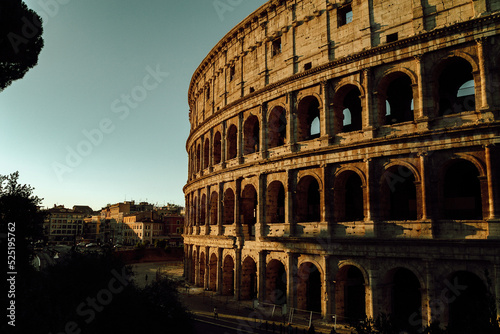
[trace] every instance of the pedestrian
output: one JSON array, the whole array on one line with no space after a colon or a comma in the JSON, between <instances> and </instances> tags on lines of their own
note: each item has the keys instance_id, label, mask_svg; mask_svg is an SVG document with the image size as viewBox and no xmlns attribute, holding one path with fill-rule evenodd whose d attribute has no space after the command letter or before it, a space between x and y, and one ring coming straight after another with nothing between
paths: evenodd
<instances>
[{"instance_id":1,"label":"pedestrian","mask_svg":"<svg viewBox=\"0 0 500 334\"><path fill-rule=\"evenodd\" d=\"M331 332L330 330L330 334L337 334L336 330L334 330L336 329L332 327Z\"/></svg>"},{"instance_id":2,"label":"pedestrian","mask_svg":"<svg viewBox=\"0 0 500 334\"><path fill-rule=\"evenodd\" d=\"M315 331L315 329L313 324L312 323L307 332L307 334L313 334L317 333Z\"/></svg>"},{"instance_id":3,"label":"pedestrian","mask_svg":"<svg viewBox=\"0 0 500 334\"><path fill-rule=\"evenodd\" d=\"M218 319L218 312L217 307L214 307L214 312L213 310L214 314L214 319Z\"/></svg>"},{"instance_id":4,"label":"pedestrian","mask_svg":"<svg viewBox=\"0 0 500 334\"><path fill-rule=\"evenodd\" d=\"M287 328L288 334L293 334L293 328L290 323L288 323L288 327Z\"/></svg>"}]
</instances>

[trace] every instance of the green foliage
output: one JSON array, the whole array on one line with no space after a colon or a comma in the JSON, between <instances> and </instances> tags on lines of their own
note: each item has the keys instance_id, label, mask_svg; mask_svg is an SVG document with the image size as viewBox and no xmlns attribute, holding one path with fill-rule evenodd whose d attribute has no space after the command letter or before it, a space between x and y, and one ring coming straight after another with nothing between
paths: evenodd
<instances>
[{"instance_id":1,"label":"green foliage","mask_svg":"<svg viewBox=\"0 0 500 334\"><path fill-rule=\"evenodd\" d=\"M18 183L19 173L16 172L9 175L0 175L0 233L6 233L9 225L15 224L15 232L16 264L19 270L31 265L30 264L33 257L33 244L37 241L43 238L43 224L46 214L38 209L42 200L33 194L33 188L28 185L22 185ZM5 239L1 239L3 244Z\"/></svg>"},{"instance_id":2,"label":"green foliage","mask_svg":"<svg viewBox=\"0 0 500 334\"><path fill-rule=\"evenodd\" d=\"M44 44L42 37L43 29L41 19L34 11L30 10L22 0L1 0L0 6L0 91L10 85L13 81L24 77L28 70L32 68L37 64L39 55Z\"/></svg>"}]
</instances>

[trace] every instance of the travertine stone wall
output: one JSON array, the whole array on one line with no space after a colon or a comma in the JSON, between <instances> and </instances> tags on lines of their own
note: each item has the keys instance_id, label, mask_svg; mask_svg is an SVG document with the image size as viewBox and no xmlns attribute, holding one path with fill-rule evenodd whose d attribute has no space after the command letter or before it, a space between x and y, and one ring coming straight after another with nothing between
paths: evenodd
<instances>
[{"instance_id":1,"label":"travertine stone wall","mask_svg":"<svg viewBox=\"0 0 500 334\"><path fill-rule=\"evenodd\" d=\"M479 312L482 308L470 309L470 303L480 303L489 290L500 311L500 257L500 186L499 171L500 79L499 75L500 47L500 1L417 1L338 1L298 0L294 1L269 1L231 30L208 54L192 77L189 92L191 130L186 145L189 156L188 181L184 188L187 212L185 231L185 276L194 283L238 299L255 299L318 312L328 318L334 313L341 322L391 312L402 329L416 331L436 320L460 328L462 314ZM467 286L469 290L451 297L452 285Z\"/></svg>"}]
</instances>

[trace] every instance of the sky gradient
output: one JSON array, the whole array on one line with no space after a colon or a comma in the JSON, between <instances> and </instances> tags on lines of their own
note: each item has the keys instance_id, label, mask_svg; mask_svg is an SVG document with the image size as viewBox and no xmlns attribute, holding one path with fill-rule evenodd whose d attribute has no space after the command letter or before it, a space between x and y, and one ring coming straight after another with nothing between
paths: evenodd
<instances>
[{"instance_id":1,"label":"sky gradient","mask_svg":"<svg viewBox=\"0 0 500 334\"><path fill-rule=\"evenodd\" d=\"M88 205L96 211L107 204L126 200L145 201L159 205L172 203L184 206L183 188L187 179L187 156L185 144L189 131L187 92L191 77L197 67L214 45L232 28L266 1L262 0L192 0L182 1L156 0L25 0L26 4L44 18L44 45L37 66L0 93L0 175L20 171L20 182L34 187L36 195L43 198L43 206L51 207L55 204L71 207L75 205Z\"/></svg>"}]
</instances>

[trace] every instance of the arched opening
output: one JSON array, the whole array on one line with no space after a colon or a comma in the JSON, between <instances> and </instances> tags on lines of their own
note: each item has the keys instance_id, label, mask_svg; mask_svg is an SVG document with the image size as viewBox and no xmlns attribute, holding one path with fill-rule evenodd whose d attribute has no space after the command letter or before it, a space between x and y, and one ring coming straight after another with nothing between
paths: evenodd
<instances>
[{"instance_id":1,"label":"arched opening","mask_svg":"<svg viewBox=\"0 0 500 334\"><path fill-rule=\"evenodd\" d=\"M483 219L482 208L481 188L479 178L479 173L474 164L466 160L459 159L451 164L445 172L443 188L444 196L444 217L447 219L465 220L470 219Z\"/></svg>"},{"instance_id":2,"label":"arched opening","mask_svg":"<svg viewBox=\"0 0 500 334\"><path fill-rule=\"evenodd\" d=\"M255 229L257 210L257 193L255 189L252 185L246 185L243 190L240 201L240 213L242 218L241 225L242 223L243 233L244 237L248 240L253 238L255 235Z\"/></svg>"},{"instance_id":3,"label":"arched opening","mask_svg":"<svg viewBox=\"0 0 500 334\"><path fill-rule=\"evenodd\" d=\"M320 118L319 103L317 99L313 96L309 96L304 98L299 102L297 114L297 141L304 141L320 137Z\"/></svg>"},{"instance_id":4,"label":"arched opening","mask_svg":"<svg viewBox=\"0 0 500 334\"><path fill-rule=\"evenodd\" d=\"M237 129L235 125L231 125L228 130L227 137L227 159L232 159L236 158L237 154Z\"/></svg>"},{"instance_id":5,"label":"arched opening","mask_svg":"<svg viewBox=\"0 0 500 334\"><path fill-rule=\"evenodd\" d=\"M205 141L204 147L203 160L203 169L204 169L208 168L209 164L209 160L210 154L209 152L210 148L210 142L208 138Z\"/></svg>"},{"instance_id":6,"label":"arched opening","mask_svg":"<svg viewBox=\"0 0 500 334\"><path fill-rule=\"evenodd\" d=\"M349 323L352 321L363 320L366 318L366 308L365 303L366 299L365 292L365 287L366 283L363 275L360 269L351 265L341 267L336 277L335 290L335 296L336 314L342 319Z\"/></svg>"},{"instance_id":7,"label":"arched opening","mask_svg":"<svg viewBox=\"0 0 500 334\"><path fill-rule=\"evenodd\" d=\"M337 131L342 132L348 132L360 130L362 129L362 106L360 97L361 93L357 87L349 84L339 89L335 95L334 100L334 112L336 117L335 123L338 124Z\"/></svg>"},{"instance_id":8,"label":"arched opening","mask_svg":"<svg viewBox=\"0 0 500 334\"><path fill-rule=\"evenodd\" d=\"M200 254L200 262L199 279L198 286L199 286L203 287L205 282L205 266L206 268L205 259L205 254L206 253L202 252Z\"/></svg>"},{"instance_id":9,"label":"arched opening","mask_svg":"<svg viewBox=\"0 0 500 334\"><path fill-rule=\"evenodd\" d=\"M234 212L235 198L233 190L229 188L224 193L223 210L223 224L226 225L230 225L234 223Z\"/></svg>"},{"instance_id":10,"label":"arched opening","mask_svg":"<svg viewBox=\"0 0 500 334\"><path fill-rule=\"evenodd\" d=\"M281 224L285 223L285 190L283 184L279 181L274 181L267 187L266 206L266 222L271 224L275 223L279 223Z\"/></svg>"},{"instance_id":11,"label":"arched opening","mask_svg":"<svg viewBox=\"0 0 500 334\"><path fill-rule=\"evenodd\" d=\"M286 125L287 127L286 113L285 109L281 107L274 107L271 112L269 117L268 124L268 144L269 148L272 148L284 145L286 142Z\"/></svg>"},{"instance_id":12,"label":"arched opening","mask_svg":"<svg viewBox=\"0 0 500 334\"><path fill-rule=\"evenodd\" d=\"M381 199L382 216L386 220L417 220L416 190L414 173L405 166L393 166L384 173L382 180Z\"/></svg>"},{"instance_id":13,"label":"arched opening","mask_svg":"<svg viewBox=\"0 0 500 334\"><path fill-rule=\"evenodd\" d=\"M221 140L221 136L220 132L217 131L214 136L213 158L213 163L216 165L220 163L221 163L222 147Z\"/></svg>"},{"instance_id":14,"label":"arched opening","mask_svg":"<svg viewBox=\"0 0 500 334\"><path fill-rule=\"evenodd\" d=\"M209 289L212 291L216 291L217 287L217 257L214 253L210 256L209 267Z\"/></svg>"},{"instance_id":15,"label":"arched opening","mask_svg":"<svg viewBox=\"0 0 500 334\"><path fill-rule=\"evenodd\" d=\"M224 260L223 266L222 281L222 295L226 296L230 296L234 295L234 262L232 257L228 255L227 255Z\"/></svg>"},{"instance_id":16,"label":"arched opening","mask_svg":"<svg viewBox=\"0 0 500 334\"><path fill-rule=\"evenodd\" d=\"M191 259L191 270L190 281L193 285L195 282L196 274L197 256L196 250L194 250L193 253L193 255Z\"/></svg>"},{"instance_id":17,"label":"arched opening","mask_svg":"<svg viewBox=\"0 0 500 334\"><path fill-rule=\"evenodd\" d=\"M491 312L489 308L493 304L489 301L487 290L480 278L471 272L463 271L459 271L450 276L450 284L455 289L448 289L446 296L449 301L449 315L448 328L450 333L464 334L469 333L487 333L490 327L489 320L489 316Z\"/></svg>"},{"instance_id":18,"label":"arched opening","mask_svg":"<svg viewBox=\"0 0 500 334\"><path fill-rule=\"evenodd\" d=\"M441 73L438 80L439 88L439 115L455 114L465 111L475 111L475 97L474 80L472 72L472 67L470 63L464 59L459 57L453 57L447 60Z\"/></svg>"},{"instance_id":19,"label":"arched opening","mask_svg":"<svg viewBox=\"0 0 500 334\"><path fill-rule=\"evenodd\" d=\"M416 324L414 319L419 319L422 309L421 285L418 279L413 272L405 268L396 268L388 274L392 277L389 284L390 290L391 312L394 325L397 330L405 330L414 333L423 325L420 323Z\"/></svg>"},{"instance_id":20,"label":"arched opening","mask_svg":"<svg viewBox=\"0 0 500 334\"><path fill-rule=\"evenodd\" d=\"M360 221L364 219L364 205L362 181L359 175L352 171L346 171L336 177L334 191L334 204L335 216L337 221Z\"/></svg>"},{"instance_id":21,"label":"arched opening","mask_svg":"<svg viewBox=\"0 0 500 334\"><path fill-rule=\"evenodd\" d=\"M212 192L212 194L210 200L210 225L217 225L218 223L218 195L216 192Z\"/></svg>"},{"instance_id":22,"label":"arched opening","mask_svg":"<svg viewBox=\"0 0 500 334\"><path fill-rule=\"evenodd\" d=\"M266 288L265 286L266 296L265 300L273 304L282 305L287 303L287 278L286 271L284 265L280 261L276 260L271 260L266 267Z\"/></svg>"},{"instance_id":23,"label":"arched opening","mask_svg":"<svg viewBox=\"0 0 500 334\"><path fill-rule=\"evenodd\" d=\"M305 262L299 267L297 281L297 309L319 312L321 312L321 288L322 284L321 279L321 274L317 267L313 263Z\"/></svg>"},{"instance_id":24,"label":"arched opening","mask_svg":"<svg viewBox=\"0 0 500 334\"><path fill-rule=\"evenodd\" d=\"M414 110L412 84L411 79L406 74L400 73L392 74L388 80L391 80L387 87L385 95L385 115L384 124L393 124L402 122L413 121L414 117L413 108Z\"/></svg>"},{"instance_id":25,"label":"arched opening","mask_svg":"<svg viewBox=\"0 0 500 334\"><path fill-rule=\"evenodd\" d=\"M255 261L249 256L243 261L242 267L242 274L240 291L242 300L246 300L253 299L257 297L257 269Z\"/></svg>"},{"instance_id":26,"label":"arched opening","mask_svg":"<svg viewBox=\"0 0 500 334\"><path fill-rule=\"evenodd\" d=\"M201 145L199 144L197 145L196 154L196 170L198 173L201 169Z\"/></svg>"},{"instance_id":27,"label":"arched opening","mask_svg":"<svg viewBox=\"0 0 500 334\"><path fill-rule=\"evenodd\" d=\"M200 225L204 226L206 223L206 196L207 195L203 194L201 200L201 202L200 207L201 205L200 212Z\"/></svg>"},{"instance_id":28,"label":"arched opening","mask_svg":"<svg viewBox=\"0 0 500 334\"><path fill-rule=\"evenodd\" d=\"M296 206L296 215L299 222L318 222L321 220L320 209L320 193L318 181L314 177L310 176L304 176L299 182L297 186Z\"/></svg>"},{"instance_id":29,"label":"arched opening","mask_svg":"<svg viewBox=\"0 0 500 334\"><path fill-rule=\"evenodd\" d=\"M244 154L249 154L254 153L259 151L260 135L259 125L259 121L257 117L252 115L245 121L244 126Z\"/></svg>"}]
</instances>

